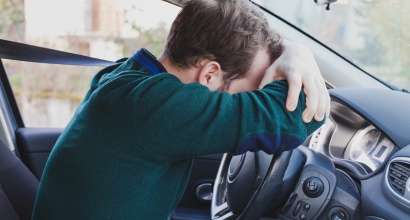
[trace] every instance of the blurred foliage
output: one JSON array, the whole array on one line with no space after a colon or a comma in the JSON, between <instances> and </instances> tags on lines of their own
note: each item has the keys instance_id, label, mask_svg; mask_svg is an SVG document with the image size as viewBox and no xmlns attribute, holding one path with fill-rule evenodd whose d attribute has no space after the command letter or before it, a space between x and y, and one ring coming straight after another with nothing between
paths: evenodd
<instances>
[{"instance_id":1,"label":"blurred foliage","mask_svg":"<svg viewBox=\"0 0 410 220\"><path fill-rule=\"evenodd\" d=\"M144 29L132 23L132 28L136 33L136 38L119 39L119 44L121 44L123 48L123 56L129 56L136 52L139 48L145 48L151 52L154 56L160 56L163 51L169 31L165 24L166 23L160 23L155 28Z\"/></svg>"},{"instance_id":2,"label":"blurred foliage","mask_svg":"<svg viewBox=\"0 0 410 220\"><path fill-rule=\"evenodd\" d=\"M10 81L15 91L21 94L31 96L38 96L38 94L44 94L41 96L56 97L67 97L78 101L78 97L82 97L88 89L92 76L101 68L95 67L79 67L10 61L5 63ZM102 40L105 42L114 42L120 48L122 48L122 56L130 56L137 50L143 47L147 49L157 56L161 55L168 33L168 29L164 23L160 23L158 26L148 29L144 29L129 21L124 20L124 23L128 23L135 32L135 38L125 38L118 35L110 35L95 33L88 36L82 36L70 35L48 38L30 39L27 43L43 47L57 49L85 55L90 55L90 42L97 40ZM24 0L0 0L0 38L16 41L25 42L24 37ZM130 13L137 13L136 9L131 9Z\"/></svg>"},{"instance_id":3,"label":"blurred foliage","mask_svg":"<svg viewBox=\"0 0 410 220\"><path fill-rule=\"evenodd\" d=\"M3 60L11 84L21 113L26 124L30 126L64 126L71 116L89 88L92 77L102 68L98 67L93 67L58 65L54 65L7 60ZM104 47L110 44L112 50L104 51L114 57L121 58L121 56L130 56L138 50L143 47L152 52L155 56L159 56L162 52L168 32L165 23L161 23L157 26L149 29L144 29L129 21L125 20L123 25L126 24L131 26L135 33L135 37L129 38L125 38L118 33L113 33L101 31L96 31L80 35L69 34L64 36L51 36L36 38L25 36L25 31L24 0L0 0L0 38L20 42L31 44L38 46L71 52L89 56L92 51L93 43L98 42ZM66 118L61 121L56 122L56 118ZM130 13L137 13L136 9L131 9ZM58 111L52 110L57 106Z\"/></svg>"},{"instance_id":4,"label":"blurred foliage","mask_svg":"<svg viewBox=\"0 0 410 220\"><path fill-rule=\"evenodd\" d=\"M379 75L389 75L406 76L410 79L410 14L408 11L410 8L410 1L406 0L372 0L368 1L362 1L362 6L359 10L355 11L364 18L364 23L362 24L364 27L368 26L368 31L364 33L365 45L363 49L357 52L357 55L366 57L366 59L360 59L365 61L365 65L387 66L390 68L382 68L378 69L374 68L375 73Z\"/></svg>"},{"instance_id":5,"label":"blurred foliage","mask_svg":"<svg viewBox=\"0 0 410 220\"><path fill-rule=\"evenodd\" d=\"M367 1L362 1L363 5L361 12L365 21L364 25L369 27L367 29L373 31L365 33L370 38L365 38L365 47L361 51L366 60L370 62L365 63L365 69L390 84L402 89L410 90L410 13L408 13L410 6L410 1L406 0L371 0Z\"/></svg>"},{"instance_id":6,"label":"blurred foliage","mask_svg":"<svg viewBox=\"0 0 410 220\"><path fill-rule=\"evenodd\" d=\"M0 0L0 38L11 39L17 41L24 41L24 25L25 21L24 14L24 0Z\"/></svg>"}]
</instances>

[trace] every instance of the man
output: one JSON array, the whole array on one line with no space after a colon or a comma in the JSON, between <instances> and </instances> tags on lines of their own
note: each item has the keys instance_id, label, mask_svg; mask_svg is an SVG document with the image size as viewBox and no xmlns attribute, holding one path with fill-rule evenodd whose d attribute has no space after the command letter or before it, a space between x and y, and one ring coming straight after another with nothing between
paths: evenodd
<instances>
[{"instance_id":1,"label":"man","mask_svg":"<svg viewBox=\"0 0 410 220\"><path fill-rule=\"evenodd\" d=\"M186 4L172 25L163 54L158 60L143 48L131 57L101 71L93 79L90 90L78 108L74 117L57 142L48 161L42 178L34 212L33 219L167 219L181 198L190 174L193 156L206 154L229 152L239 154L251 151L263 150L272 154L298 147L322 122L314 121L307 123L302 122L302 112L305 107L305 96L299 93L303 80L305 89L313 89L315 94L308 95L307 106L303 120L309 122L314 115L320 121L324 118L327 94L319 96L317 90L324 89L324 82L319 73L286 76L291 65L298 61L307 62L305 55L312 55L289 42L282 44L278 35L270 30L267 22L262 13L247 1L219 0L195 0ZM285 81L271 81L284 78L291 79L291 95L288 106L293 112L285 110L287 86ZM298 60L288 64L289 54L299 50ZM311 63L302 67L312 69ZM283 51L277 62L271 64Z\"/></svg>"}]
</instances>

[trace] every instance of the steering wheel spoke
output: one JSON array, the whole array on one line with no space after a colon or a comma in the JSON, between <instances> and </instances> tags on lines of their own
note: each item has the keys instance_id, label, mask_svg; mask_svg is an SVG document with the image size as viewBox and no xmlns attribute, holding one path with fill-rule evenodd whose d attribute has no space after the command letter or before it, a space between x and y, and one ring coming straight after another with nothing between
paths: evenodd
<instances>
[{"instance_id":1,"label":"steering wheel spoke","mask_svg":"<svg viewBox=\"0 0 410 220\"><path fill-rule=\"evenodd\" d=\"M214 208L212 211L212 219L222 220L226 220L229 219L234 216L233 212L230 210L227 202L225 202L219 206L215 207Z\"/></svg>"},{"instance_id":2,"label":"steering wheel spoke","mask_svg":"<svg viewBox=\"0 0 410 220\"><path fill-rule=\"evenodd\" d=\"M222 220L237 219L256 219L262 215L274 195L277 195L281 188L282 180L290 158L291 152L285 152L281 154L273 156L262 152L247 152L246 154L235 156L226 153L222 159L214 185L211 211L212 219Z\"/></svg>"},{"instance_id":3,"label":"steering wheel spoke","mask_svg":"<svg viewBox=\"0 0 410 220\"><path fill-rule=\"evenodd\" d=\"M257 169L256 171L257 173L258 178L263 179L266 174L273 157L273 155L266 154L266 153L262 151L259 151L254 153L255 155L255 161Z\"/></svg>"}]
</instances>

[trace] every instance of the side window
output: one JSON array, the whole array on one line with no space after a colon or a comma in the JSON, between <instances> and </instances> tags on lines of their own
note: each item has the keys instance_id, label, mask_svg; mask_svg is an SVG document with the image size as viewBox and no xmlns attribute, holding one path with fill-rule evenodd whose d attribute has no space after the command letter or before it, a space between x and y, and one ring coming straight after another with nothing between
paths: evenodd
<instances>
[{"instance_id":1,"label":"side window","mask_svg":"<svg viewBox=\"0 0 410 220\"><path fill-rule=\"evenodd\" d=\"M94 73L101 69L98 67L84 67L25 62L17 61L4 60L6 71L22 117L24 122L27 127L64 127L72 117L76 108L83 98L88 88Z\"/></svg>"},{"instance_id":2,"label":"side window","mask_svg":"<svg viewBox=\"0 0 410 220\"><path fill-rule=\"evenodd\" d=\"M151 51L154 55L159 56L164 46L169 29L180 8L161 0L153 0L149 1L139 0L47 0L40 1L29 0L15 0L5 4L0 4L0 14L9 16L1 16L0 23L0 38L98 58L114 61L123 57L131 56L134 52L143 47ZM82 100L88 89L92 78L101 68L97 67L85 67L25 62L8 60L3 60L23 121L27 127L65 127L73 115L78 105Z\"/></svg>"}]
</instances>

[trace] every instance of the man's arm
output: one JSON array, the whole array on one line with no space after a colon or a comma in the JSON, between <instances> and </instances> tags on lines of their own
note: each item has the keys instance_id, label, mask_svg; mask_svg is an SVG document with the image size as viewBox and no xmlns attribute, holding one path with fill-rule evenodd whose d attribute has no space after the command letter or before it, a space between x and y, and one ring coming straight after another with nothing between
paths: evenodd
<instances>
[{"instance_id":1,"label":"man's arm","mask_svg":"<svg viewBox=\"0 0 410 220\"><path fill-rule=\"evenodd\" d=\"M288 80L289 88L286 104L286 108L290 111L294 111L297 105L300 92L302 87L306 95L306 108L303 112L303 121L307 123L311 121L313 117L317 121L323 120L325 114L329 116L330 108L330 97L326 87L325 82L316 63L313 55L309 48L300 44L299 44L285 40L283 42L283 54L268 68L259 88L263 88L267 84L273 81L280 80Z\"/></svg>"},{"instance_id":2,"label":"man's arm","mask_svg":"<svg viewBox=\"0 0 410 220\"><path fill-rule=\"evenodd\" d=\"M133 91L142 94L133 94L127 97L140 97L136 100L132 100L124 103L133 103L132 114L131 118L135 118L138 123L135 129L139 136L138 145L142 146L148 158L156 162L165 163L193 156L216 153L232 152L238 154L248 151L262 150L271 154L293 149L305 141L306 137L319 127L323 123L314 121L306 125L302 120L302 111L304 107L305 97L302 92L295 111L290 112L285 109L285 102L287 91L286 81L271 82L261 90L239 93L232 95L226 93L212 92L206 87L196 83L188 84L181 83L176 77L169 74L163 74L138 85Z\"/></svg>"}]
</instances>

